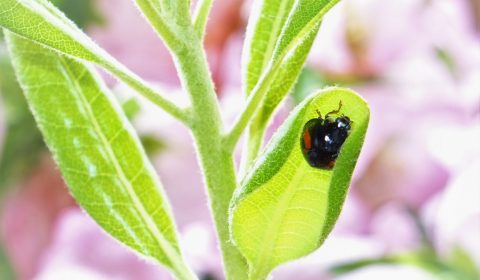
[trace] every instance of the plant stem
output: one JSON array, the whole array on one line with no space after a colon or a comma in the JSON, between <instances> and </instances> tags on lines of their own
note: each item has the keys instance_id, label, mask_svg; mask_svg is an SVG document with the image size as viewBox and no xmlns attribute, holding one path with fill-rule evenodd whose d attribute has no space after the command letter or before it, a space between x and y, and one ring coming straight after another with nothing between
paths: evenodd
<instances>
[{"instance_id":1,"label":"plant stem","mask_svg":"<svg viewBox=\"0 0 480 280\"><path fill-rule=\"evenodd\" d=\"M195 25L188 23L182 24L166 25L163 16L154 9L150 0L135 0L173 54L175 64L183 87L189 94L191 98L191 107L188 118L188 125L192 130L199 156L200 165L204 174L209 195L211 208L222 252L227 279L246 279L248 270L244 258L230 241L228 218L229 204L237 185L232 152L223 146L223 126L221 119L220 111L202 43L202 31L200 35L198 29L205 24L212 1L208 0L202 1L201 0Z\"/></svg>"},{"instance_id":2,"label":"plant stem","mask_svg":"<svg viewBox=\"0 0 480 280\"><path fill-rule=\"evenodd\" d=\"M187 266L185 260L182 259L175 267L175 270L171 271L171 272L177 279L182 280L198 280L198 278L195 273L191 270L189 266Z\"/></svg>"},{"instance_id":3,"label":"plant stem","mask_svg":"<svg viewBox=\"0 0 480 280\"><path fill-rule=\"evenodd\" d=\"M164 97L139 77L117 61L113 59L110 61L104 61L100 63L103 67L140 94L161 108L175 118L185 124L188 124L188 117L185 112L187 111L179 107L175 104L169 100Z\"/></svg>"},{"instance_id":4,"label":"plant stem","mask_svg":"<svg viewBox=\"0 0 480 280\"><path fill-rule=\"evenodd\" d=\"M190 95L192 103L191 127L199 156L200 164L205 177L208 190L211 208L222 252L227 279L247 279L247 265L241 254L230 241L228 218L229 204L237 185L233 157L233 153L222 145L223 126L212 80L209 72L205 54L200 39L192 28L187 44L182 48L174 49L175 59L183 86Z\"/></svg>"},{"instance_id":5,"label":"plant stem","mask_svg":"<svg viewBox=\"0 0 480 280\"><path fill-rule=\"evenodd\" d=\"M245 260L238 250L230 240L228 217L229 205L236 187L236 179L234 165L231 153L218 150L212 153L212 149L208 148L213 144L209 140L200 135L196 135L197 145L201 159L201 163L206 180L209 194L211 210L212 210L223 256L223 261L225 269L226 278L234 280L241 279L247 279L247 274L248 268ZM220 144L219 140L216 144Z\"/></svg>"},{"instance_id":6,"label":"plant stem","mask_svg":"<svg viewBox=\"0 0 480 280\"><path fill-rule=\"evenodd\" d=\"M202 38L205 32L206 26L207 20L208 22L208 17L212 4L213 0L199 0L195 9L194 18L194 27L199 37Z\"/></svg>"}]
</instances>

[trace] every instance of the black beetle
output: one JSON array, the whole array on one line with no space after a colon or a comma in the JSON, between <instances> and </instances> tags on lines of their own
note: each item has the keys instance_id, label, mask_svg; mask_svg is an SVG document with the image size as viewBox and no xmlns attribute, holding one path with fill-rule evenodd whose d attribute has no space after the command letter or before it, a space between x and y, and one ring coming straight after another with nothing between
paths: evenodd
<instances>
[{"instance_id":1,"label":"black beetle","mask_svg":"<svg viewBox=\"0 0 480 280\"><path fill-rule=\"evenodd\" d=\"M342 146L349 134L352 122L349 117L342 115L335 118L331 117L331 115L335 115L339 113L343 104L340 100L338 109L330 112L323 119L320 112L317 110L319 117L309 120L304 126L301 141L302 152L306 160L312 167L329 170L333 168Z\"/></svg>"}]
</instances>

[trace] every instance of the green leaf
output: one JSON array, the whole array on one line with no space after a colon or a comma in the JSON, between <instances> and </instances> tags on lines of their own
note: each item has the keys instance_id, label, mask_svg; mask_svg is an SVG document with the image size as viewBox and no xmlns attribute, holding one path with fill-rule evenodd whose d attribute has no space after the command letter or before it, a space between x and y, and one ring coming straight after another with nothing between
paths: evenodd
<instances>
[{"instance_id":1,"label":"green leaf","mask_svg":"<svg viewBox=\"0 0 480 280\"><path fill-rule=\"evenodd\" d=\"M7 36L13 64L31 110L48 146L54 157L74 197L79 203L109 234L146 257L154 259L166 266L180 279L194 279L183 261L178 244L175 227L171 217L170 208L163 193L162 187L137 137L122 110L106 87L91 68L74 60L59 55L9 32Z\"/></svg>"},{"instance_id":2,"label":"green leaf","mask_svg":"<svg viewBox=\"0 0 480 280\"><path fill-rule=\"evenodd\" d=\"M250 136L253 142L249 144L251 150L247 162L252 161L260 148L263 137L263 132L273 112L292 88L299 75L319 29L323 17L339 0L264 0L256 1L256 5L253 9L254 13L249 21L243 56L243 70L244 90L248 96L263 82L270 81L263 101L252 122L250 129Z\"/></svg>"},{"instance_id":3,"label":"green leaf","mask_svg":"<svg viewBox=\"0 0 480 280\"><path fill-rule=\"evenodd\" d=\"M263 72L268 66L275 50L275 47L281 35L282 29L286 22L289 14L292 9L295 2L294 0L260 0L254 2L247 29L245 44L242 56L243 62L243 75L245 90L248 95L251 92L258 82Z\"/></svg>"},{"instance_id":4,"label":"green leaf","mask_svg":"<svg viewBox=\"0 0 480 280\"><path fill-rule=\"evenodd\" d=\"M251 279L263 279L274 268L280 264L309 254L320 246L332 229L340 213L357 159L361 149L369 120L369 109L364 100L350 90L339 88L330 88L314 95L301 103L280 128L249 172L232 200L230 222L232 239L250 264ZM302 154L300 140L304 125L309 120L318 117L317 110L324 113L332 111L338 107L339 101L343 103L341 112L353 120L352 128L333 169L329 171L313 168L307 163Z\"/></svg>"},{"instance_id":5,"label":"green leaf","mask_svg":"<svg viewBox=\"0 0 480 280\"><path fill-rule=\"evenodd\" d=\"M45 148L41 135L35 123L24 98L18 85L7 53L2 30L0 30L0 95L2 96L4 105L6 127L4 145L0 149L0 194L3 188L11 185L28 174L33 167L37 164L39 159ZM78 1L62 0L56 0L52 3L56 5L81 27L89 24L98 23L100 18L94 9L93 0Z\"/></svg>"},{"instance_id":6,"label":"green leaf","mask_svg":"<svg viewBox=\"0 0 480 280\"><path fill-rule=\"evenodd\" d=\"M110 60L111 58L101 49L70 20L59 10L52 4L45 0L2 0L0 3L0 26L1 26L17 34L37 42L68 55L89 61L99 63L105 59Z\"/></svg>"}]
</instances>

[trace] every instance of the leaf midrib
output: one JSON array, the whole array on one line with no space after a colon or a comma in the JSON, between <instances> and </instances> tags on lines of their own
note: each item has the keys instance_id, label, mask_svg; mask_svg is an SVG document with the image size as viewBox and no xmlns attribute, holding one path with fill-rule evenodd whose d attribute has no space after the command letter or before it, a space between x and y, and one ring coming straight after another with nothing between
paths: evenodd
<instances>
[{"instance_id":1,"label":"leaf midrib","mask_svg":"<svg viewBox=\"0 0 480 280\"><path fill-rule=\"evenodd\" d=\"M275 18L278 20L275 20L273 26L271 34L273 34L269 37L266 51L266 55L264 55L262 61L262 65L260 73L262 73L268 65L274 53L275 48L278 41L276 36L278 34L278 30L281 29L284 15L285 15L285 11L289 11L285 9L285 6L290 2L288 1L282 1L281 7L279 8L280 14L281 15Z\"/></svg>"},{"instance_id":2,"label":"leaf midrib","mask_svg":"<svg viewBox=\"0 0 480 280\"><path fill-rule=\"evenodd\" d=\"M280 197L277 207L277 209L282 209L282 211L276 211L270 223L266 225L267 229L264 234L262 240L267 240L269 239L273 241L265 243L271 246L266 246L267 248L260 251L259 257L256 266L262 270L269 270L265 272L268 273L275 266L275 262L271 262L272 258L272 254L277 245L279 236L280 237L279 230L282 226L284 222L284 218L285 214L290 207L291 202L295 195L296 190L288 190L291 188L287 188L287 189ZM296 171L292 178L288 183L288 186L294 186L298 185L297 183L305 174L309 172L306 168L299 168L297 172Z\"/></svg>"},{"instance_id":3,"label":"leaf midrib","mask_svg":"<svg viewBox=\"0 0 480 280\"><path fill-rule=\"evenodd\" d=\"M179 263L183 263L179 255L166 239L156 226L154 221L152 220L147 211L137 196L133 188L116 157L96 118L83 94L80 86L77 80L71 71L70 71L68 63L62 57L58 57L60 62L66 79L68 80L79 97L82 105L87 113L87 117L92 124L95 132L98 136L106 152L108 159L112 164L118 176L121 183L127 191L135 209L139 212L140 216L145 223L146 227L158 244L163 250L167 258L171 260L171 264L175 267Z\"/></svg>"}]
</instances>

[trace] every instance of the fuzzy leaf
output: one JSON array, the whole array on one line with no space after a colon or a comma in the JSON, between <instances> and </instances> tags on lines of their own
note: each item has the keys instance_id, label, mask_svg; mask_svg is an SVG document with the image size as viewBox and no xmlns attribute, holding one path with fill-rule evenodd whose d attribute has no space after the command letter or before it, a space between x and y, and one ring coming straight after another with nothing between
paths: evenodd
<instances>
[{"instance_id":1,"label":"fuzzy leaf","mask_svg":"<svg viewBox=\"0 0 480 280\"><path fill-rule=\"evenodd\" d=\"M314 95L301 103L280 128L249 172L232 200L230 222L232 239L250 264L251 272L250 279L263 279L274 268L280 264L307 255L319 247L332 229L340 213L357 159L361 150L369 119L369 109L364 100L350 90L339 88L331 88ZM347 139L342 148L335 166L332 170L313 169L302 156L300 140L304 125L308 120L318 117L316 110L326 113L337 109L340 99L343 104L341 112L352 119L353 126Z\"/></svg>"},{"instance_id":2,"label":"fuzzy leaf","mask_svg":"<svg viewBox=\"0 0 480 280\"><path fill-rule=\"evenodd\" d=\"M71 59L59 55L39 45L8 32L7 37L13 64L30 108L49 148L53 155L73 195L78 202L107 232L120 241L145 256L156 260L172 270L181 279L191 279L182 259L169 206L163 193L162 187L137 137L123 112L106 87L91 68Z\"/></svg>"},{"instance_id":3,"label":"fuzzy leaf","mask_svg":"<svg viewBox=\"0 0 480 280\"><path fill-rule=\"evenodd\" d=\"M254 2L247 29L245 44L242 55L243 63L243 83L245 87L244 89L248 95L254 88L258 82L263 72L268 66L273 55L274 50L290 11L293 7L295 0L260 0Z\"/></svg>"},{"instance_id":4,"label":"fuzzy leaf","mask_svg":"<svg viewBox=\"0 0 480 280\"><path fill-rule=\"evenodd\" d=\"M273 76L271 85L265 98L263 106L258 113L256 121L267 122L271 114L291 89L298 77L318 31L324 14L339 1L337 0L264 0L256 2L248 27L243 56L243 76L246 94L250 94L262 78L262 75Z\"/></svg>"},{"instance_id":5,"label":"fuzzy leaf","mask_svg":"<svg viewBox=\"0 0 480 280\"><path fill-rule=\"evenodd\" d=\"M9 186L25 176L38 164L38 160L46 148L44 144L40 133L27 106L26 101L16 80L15 75L8 56L5 43L3 39L3 31L0 27L0 94L2 97L6 127L3 147L0 148L0 194L3 187ZM58 6L66 15L77 23L81 27L95 23L97 23L101 20L94 8L94 0L75 1L65 0L56 0L51 2Z\"/></svg>"},{"instance_id":6,"label":"fuzzy leaf","mask_svg":"<svg viewBox=\"0 0 480 280\"><path fill-rule=\"evenodd\" d=\"M111 60L111 57L101 49L70 20L64 14L48 1L44 0L2 0L0 3L0 26L26 38L30 39L62 53L91 62L100 63L105 60Z\"/></svg>"}]
</instances>

